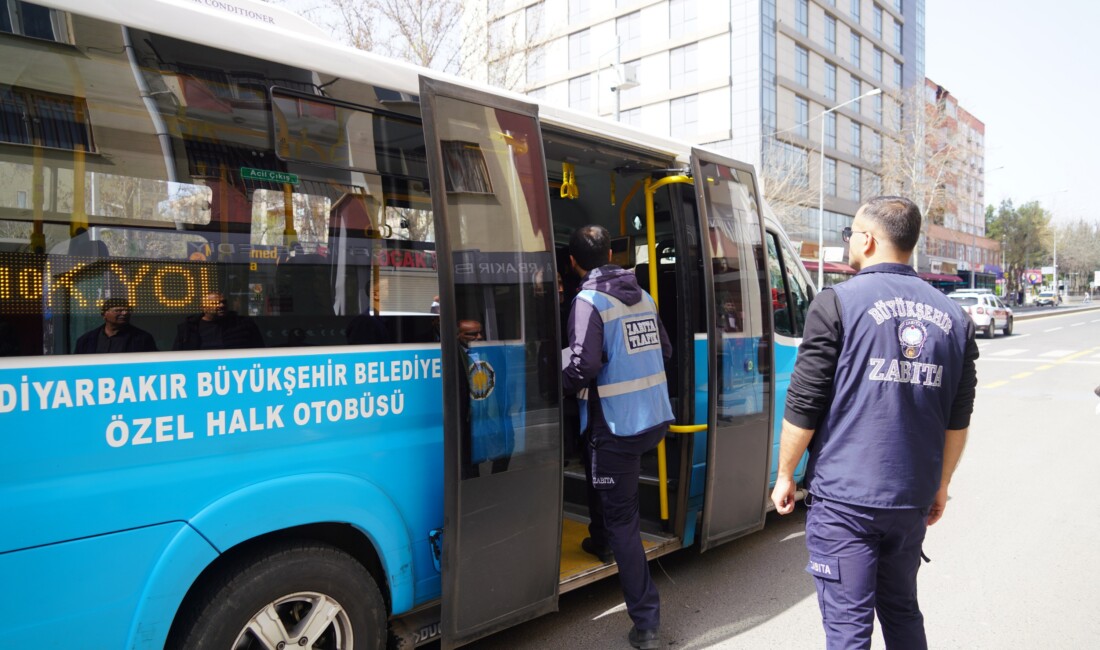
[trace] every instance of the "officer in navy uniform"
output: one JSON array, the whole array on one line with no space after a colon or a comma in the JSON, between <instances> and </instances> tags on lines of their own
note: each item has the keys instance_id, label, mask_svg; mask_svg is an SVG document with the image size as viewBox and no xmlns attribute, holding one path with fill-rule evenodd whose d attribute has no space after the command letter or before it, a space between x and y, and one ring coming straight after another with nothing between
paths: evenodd
<instances>
[{"instance_id":1,"label":"officer in navy uniform","mask_svg":"<svg viewBox=\"0 0 1100 650\"><path fill-rule=\"evenodd\" d=\"M652 581L640 536L638 489L642 455L659 445L673 419L663 362L671 356L671 347L651 296L639 287L634 273L611 264L610 233L603 227L590 225L573 232L569 249L572 266L584 279L573 302L568 322L569 355L563 369L563 394L577 394L584 442L590 516L589 537L582 541L582 549L608 563L612 554L618 566L627 609L634 624L627 637L633 647L648 650L659 648L660 605L658 591Z\"/></svg>"},{"instance_id":2,"label":"officer in navy uniform","mask_svg":"<svg viewBox=\"0 0 1100 650\"><path fill-rule=\"evenodd\" d=\"M921 211L907 198L878 196L861 207L844 235L857 276L821 292L808 310L803 340L790 386L782 432L778 479L771 498L780 514L791 513L796 487L791 476L803 453L809 448L806 542L810 558L806 569L815 579L828 648L869 648L876 612L888 649L927 648L923 617L918 604L916 581L926 529L943 515L948 499L948 486L964 448L975 394L977 349L972 321L956 303L919 278L907 263L920 235Z\"/></svg>"}]
</instances>

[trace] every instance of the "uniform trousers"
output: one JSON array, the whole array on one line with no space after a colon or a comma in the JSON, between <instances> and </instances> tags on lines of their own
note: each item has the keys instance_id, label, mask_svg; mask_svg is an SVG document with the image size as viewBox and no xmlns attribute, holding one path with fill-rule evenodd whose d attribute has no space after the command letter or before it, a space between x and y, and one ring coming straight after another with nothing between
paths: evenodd
<instances>
[{"instance_id":1,"label":"uniform trousers","mask_svg":"<svg viewBox=\"0 0 1100 650\"><path fill-rule=\"evenodd\" d=\"M668 427L663 426L636 436L615 436L607 432L585 432L586 473L590 516L589 534L594 544L601 548L610 548L617 564L627 610L636 628L640 630L656 630L660 624L660 603L658 591L652 580L640 535L640 517L638 491L642 455L657 446L664 437Z\"/></svg>"},{"instance_id":2,"label":"uniform trousers","mask_svg":"<svg viewBox=\"0 0 1100 650\"><path fill-rule=\"evenodd\" d=\"M806 542L809 553L809 562L806 569L815 579L828 649L870 648L876 611L880 622L886 646L889 650L927 648L923 617L918 604L916 581L927 524L928 508L885 509L853 505L811 496L811 503L806 525Z\"/></svg>"}]
</instances>

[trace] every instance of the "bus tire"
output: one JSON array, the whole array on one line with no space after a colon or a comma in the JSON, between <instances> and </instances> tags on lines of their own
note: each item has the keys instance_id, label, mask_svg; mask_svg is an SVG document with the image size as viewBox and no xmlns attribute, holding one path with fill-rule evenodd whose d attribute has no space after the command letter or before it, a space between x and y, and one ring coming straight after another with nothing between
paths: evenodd
<instances>
[{"instance_id":1,"label":"bus tire","mask_svg":"<svg viewBox=\"0 0 1100 650\"><path fill-rule=\"evenodd\" d=\"M315 542L298 542L268 547L262 555L254 555L225 568L219 579L215 579L190 600L190 612L175 625L167 647L191 650L220 650L275 647L295 648L299 647L330 648L337 650L380 650L385 647L387 618L384 602L375 581L363 565L338 548ZM330 620L318 625L301 624L315 611ZM267 646L259 640L266 637Z\"/></svg>"}]
</instances>

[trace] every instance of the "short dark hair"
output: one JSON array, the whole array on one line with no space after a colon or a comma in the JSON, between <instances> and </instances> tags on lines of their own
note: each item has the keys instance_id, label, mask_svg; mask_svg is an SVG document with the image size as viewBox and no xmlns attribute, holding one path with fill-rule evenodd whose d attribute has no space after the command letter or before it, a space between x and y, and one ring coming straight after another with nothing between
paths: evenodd
<instances>
[{"instance_id":1,"label":"short dark hair","mask_svg":"<svg viewBox=\"0 0 1100 650\"><path fill-rule=\"evenodd\" d=\"M131 307L127 300L119 298L111 298L105 300L101 305L101 315L103 315L109 310L118 307Z\"/></svg>"},{"instance_id":2,"label":"short dark hair","mask_svg":"<svg viewBox=\"0 0 1100 650\"><path fill-rule=\"evenodd\" d=\"M863 216L881 227L885 236L900 252L909 253L916 248L921 232L921 210L909 199L899 196L878 196L863 205Z\"/></svg>"},{"instance_id":3,"label":"short dark hair","mask_svg":"<svg viewBox=\"0 0 1100 650\"><path fill-rule=\"evenodd\" d=\"M610 235L607 229L598 225L586 225L574 231L570 239L569 252L579 266L587 272L608 264L608 254L610 250Z\"/></svg>"}]
</instances>

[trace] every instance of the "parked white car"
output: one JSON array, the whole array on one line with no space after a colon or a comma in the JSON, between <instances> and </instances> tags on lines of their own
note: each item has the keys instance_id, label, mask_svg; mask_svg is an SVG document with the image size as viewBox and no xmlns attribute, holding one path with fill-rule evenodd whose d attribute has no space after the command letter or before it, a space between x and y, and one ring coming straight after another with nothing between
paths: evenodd
<instances>
[{"instance_id":1,"label":"parked white car","mask_svg":"<svg viewBox=\"0 0 1100 650\"><path fill-rule=\"evenodd\" d=\"M981 293L974 291L960 291L949 294L948 298L955 300L972 319L977 330L983 331L988 338L993 338L996 334L996 329L1001 328L1005 336L1011 335L1013 330L1013 313L1011 309L1002 303L998 297L991 293Z\"/></svg>"}]
</instances>

